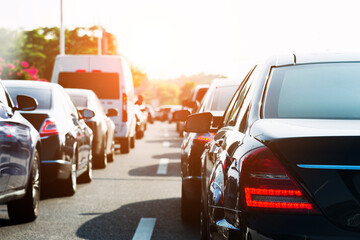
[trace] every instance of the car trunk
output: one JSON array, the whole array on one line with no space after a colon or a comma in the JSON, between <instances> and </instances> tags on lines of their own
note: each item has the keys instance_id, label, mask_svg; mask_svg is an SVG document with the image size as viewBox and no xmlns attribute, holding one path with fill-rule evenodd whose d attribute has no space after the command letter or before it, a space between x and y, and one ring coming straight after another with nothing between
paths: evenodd
<instances>
[{"instance_id":1,"label":"car trunk","mask_svg":"<svg viewBox=\"0 0 360 240\"><path fill-rule=\"evenodd\" d=\"M325 216L331 221L341 226L355 228L360 230L360 121L356 120L322 120L290 119L263 119L254 123L251 129L251 135L258 140L264 143L279 159L287 170L291 177L295 179L304 189L310 198Z\"/></svg>"}]
</instances>

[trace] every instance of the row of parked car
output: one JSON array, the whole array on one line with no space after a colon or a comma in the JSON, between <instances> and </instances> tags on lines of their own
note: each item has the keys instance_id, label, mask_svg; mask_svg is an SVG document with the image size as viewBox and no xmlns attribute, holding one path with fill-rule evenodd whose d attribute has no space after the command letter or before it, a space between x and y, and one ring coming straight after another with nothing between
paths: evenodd
<instances>
[{"instance_id":1,"label":"row of parked car","mask_svg":"<svg viewBox=\"0 0 360 240\"><path fill-rule=\"evenodd\" d=\"M100 168L105 168L107 164L115 159L115 147L120 146L121 153L128 153L130 149L135 147L135 138L140 139L144 136L148 119L148 109L140 96L135 103L133 84L130 69L122 57L116 56L67 55L58 57L54 67L52 83L46 82L22 80L1 80L0 85L0 142L1 146L0 157L0 203L7 203L9 216L11 220L18 222L34 221L38 214L41 187L53 186L61 194L72 196L76 191L78 181L87 183L91 182L93 167ZM79 67L86 68L91 61L92 68L98 67L90 72Z\"/></svg>"},{"instance_id":2,"label":"row of parked car","mask_svg":"<svg viewBox=\"0 0 360 240\"><path fill-rule=\"evenodd\" d=\"M182 189L181 212L184 220L200 219L201 239L344 239L360 239L360 172L359 155L360 131L360 80L360 55L353 53L293 54L276 55L255 65L243 80L233 81L224 80L213 82L196 113L185 110L174 112L174 120L181 121L186 119L185 134L181 152Z\"/></svg>"}]
</instances>

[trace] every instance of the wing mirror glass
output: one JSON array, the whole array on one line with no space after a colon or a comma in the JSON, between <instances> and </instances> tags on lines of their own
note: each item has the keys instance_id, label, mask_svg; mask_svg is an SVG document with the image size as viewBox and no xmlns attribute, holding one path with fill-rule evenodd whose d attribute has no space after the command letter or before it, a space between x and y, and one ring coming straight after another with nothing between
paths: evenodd
<instances>
[{"instance_id":1,"label":"wing mirror glass","mask_svg":"<svg viewBox=\"0 0 360 240\"><path fill-rule=\"evenodd\" d=\"M213 118L212 114L208 112L206 112L202 113L195 114L188 116L188 117L186 121L185 131L187 132L206 133L210 131L211 124L212 122L212 118Z\"/></svg>"},{"instance_id":2,"label":"wing mirror glass","mask_svg":"<svg viewBox=\"0 0 360 240\"><path fill-rule=\"evenodd\" d=\"M87 109L83 109L79 111L82 118L85 119L90 119L95 116L95 113L91 110Z\"/></svg>"},{"instance_id":3,"label":"wing mirror glass","mask_svg":"<svg viewBox=\"0 0 360 240\"><path fill-rule=\"evenodd\" d=\"M30 111L34 110L37 108L38 104L37 100L34 98L30 96L24 95L17 95L16 98L17 102L17 106L15 109L15 110Z\"/></svg>"},{"instance_id":4,"label":"wing mirror glass","mask_svg":"<svg viewBox=\"0 0 360 240\"><path fill-rule=\"evenodd\" d=\"M190 114L191 114L189 110L178 110L174 112L172 116L172 121L174 122L185 121Z\"/></svg>"}]
</instances>

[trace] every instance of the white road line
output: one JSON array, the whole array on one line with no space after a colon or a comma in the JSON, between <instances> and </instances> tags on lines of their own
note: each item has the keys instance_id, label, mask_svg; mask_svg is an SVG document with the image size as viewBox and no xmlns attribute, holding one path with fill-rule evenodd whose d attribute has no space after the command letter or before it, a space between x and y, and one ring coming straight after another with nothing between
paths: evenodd
<instances>
[{"instance_id":1,"label":"white road line","mask_svg":"<svg viewBox=\"0 0 360 240\"><path fill-rule=\"evenodd\" d=\"M160 175L166 175L167 173L168 161L170 160L167 158L161 158L159 162L159 165L157 170L157 174Z\"/></svg>"},{"instance_id":2,"label":"white road line","mask_svg":"<svg viewBox=\"0 0 360 240\"><path fill-rule=\"evenodd\" d=\"M170 147L170 143L171 142L165 141L162 143L163 147Z\"/></svg>"},{"instance_id":3,"label":"white road line","mask_svg":"<svg viewBox=\"0 0 360 240\"><path fill-rule=\"evenodd\" d=\"M133 240L150 240L153 232L156 220L156 218L141 218L141 219L138 225L135 233L132 239Z\"/></svg>"}]
</instances>

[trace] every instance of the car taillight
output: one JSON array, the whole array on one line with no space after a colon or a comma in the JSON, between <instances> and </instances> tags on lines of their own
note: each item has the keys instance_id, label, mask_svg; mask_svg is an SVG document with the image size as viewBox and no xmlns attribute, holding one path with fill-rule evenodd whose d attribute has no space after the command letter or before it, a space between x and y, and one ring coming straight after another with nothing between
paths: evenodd
<instances>
[{"instance_id":1,"label":"car taillight","mask_svg":"<svg viewBox=\"0 0 360 240\"><path fill-rule=\"evenodd\" d=\"M207 134L201 134L201 135L199 134L195 140L194 138L194 142L198 143L199 144L204 145L212 140L215 134L213 133L209 133L211 134L205 133Z\"/></svg>"},{"instance_id":2,"label":"car taillight","mask_svg":"<svg viewBox=\"0 0 360 240\"><path fill-rule=\"evenodd\" d=\"M53 120L47 119L46 119L42 125L39 132L40 136L41 137L57 135L59 134L59 132L57 128L56 124Z\"/></svg>"},{"instance_id":3,"label":"car taillight","mask_svg":"<svg viewBox=\"0 0 360 240\"><path fill-rule=\"evenodd\" d=\"M265 209L279 211L288 211L304 213L319 213L316 207L309 201L304 192L296 182L290 176L277 158L267 147L261 147L246 154L243 158L242 176L241 180L244 184L243 186L245 197L245 202L248 209Z\"/></svg>"},{"instance_id":4,"label":"car taillight","mask_svg":"<svg viewBox=\"0 0 360 240\"><path fill-rule=\"evenodd\" d=\"M127 97L126 93L123 93L122 98L122 122L127 122L128 117L127 110Z\"/></svg>"}]
</instances>

